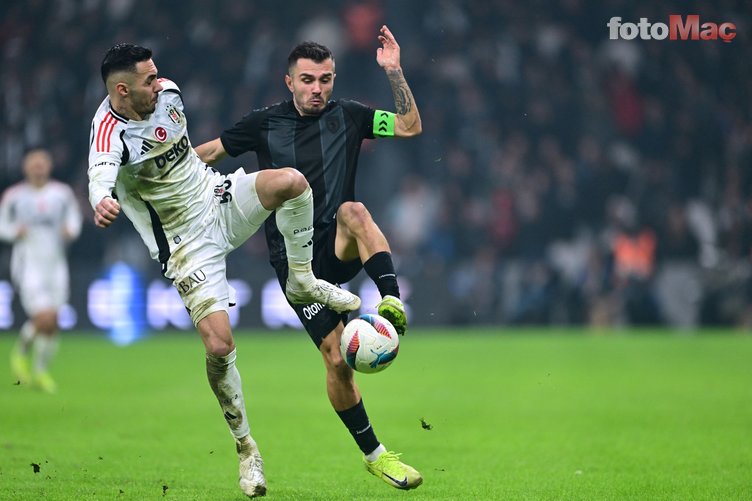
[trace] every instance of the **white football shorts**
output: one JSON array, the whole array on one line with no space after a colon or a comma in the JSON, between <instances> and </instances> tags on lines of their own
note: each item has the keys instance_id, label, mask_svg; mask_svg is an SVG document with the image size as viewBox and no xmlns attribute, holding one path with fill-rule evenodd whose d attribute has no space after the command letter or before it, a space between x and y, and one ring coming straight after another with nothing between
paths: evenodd
<instances>
[{"instance_id":1,"label":"white football shorts","mask_svg":"<svg viewBox=\"0 0 752 501\"><path fill-rule=\"evenodd\" d=\"M52 263L43 263L35 262L25 263L12 270L13 280L19 293L21 304L27 316L32 317L43 311L52 310L56 311L68 302L69 294L69 275L67 264L64 260L56 260Z\"/></svg>"},{"instance_id":2,"label":"white football shorts","mask_svg":"<svg viewBox=\"0 0 752 501\"><path fill-rule=\"evenodd\" d=\"M207 209L207 216L203 219L203 230L191 235L172 236L171 254L167 264L166 276L171 278L187 309L194 325L214 311L227 311L234 302L234 292L227 282L226 273L226 257L228 253L238 247L259 229L271 212L263 207L258 197L255 185L258 173L248 174L241 168L233 173L221 178L221 183L214 188L214 205Z\"/></svg>"}]
</instances>

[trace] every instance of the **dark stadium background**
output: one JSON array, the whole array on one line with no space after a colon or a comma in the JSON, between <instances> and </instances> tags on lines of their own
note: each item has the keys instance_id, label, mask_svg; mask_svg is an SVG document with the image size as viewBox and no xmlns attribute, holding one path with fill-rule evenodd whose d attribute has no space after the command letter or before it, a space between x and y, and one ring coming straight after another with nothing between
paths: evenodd
<instances>
[{"instance_id":1,"label":"dark stadium background","mask_svg":"<svg viewBox=\"0 0 752 501\"><path fill-rule=\"evenodd\" d=\"M748 2L557 1L290 1L31 1L3 3L0 14L0 190L20 179L20 159L26 147L49 146L56 160L55 176L73 185L87 218L82 235L69 251L77 328L103 327L120 311L137 321L152 318L152 327L173 326L182 313L174 302L152 305L153 318L146 314L147 291L124 289L122 262L155 297L166 297L169 287L125 217L107 232L93 228L87 196L87 158L90 121L105 92L98 72L103 52L116 42L130 41L152 46L161 75L175 80L183 91L193 146L217 136L247 111L289 97L283 82L287 52L298 40L313 39L330 45L337 57L336 98L353 98L378 108L393 109L389 84L375 61L377 28L388 23L402 48L402 66L422 113L424 132L417 139L366 143L361 155L357 193L389 237L407 291L413 325L669 325L687 330L706 325L749 327L752 322L751 253L752 247L752 132L750 6ZM669 14L699 14L702 22L735 22L738 36L732 41L610 41L606 24L611 17L667 22ZM229 257L228 276L248 286L248 302L238 313L239 326L259 327L281 321L264 297L264 285L273 278L261 233ZM1 245L0 252L0 328L17 328L23 317L7 285L9 246ZM614 242L641 235L655 238L655 253L637 264L615 251ZM219 167L226 172L241 165L254 169L255 158L248 156L224 161Z\"/></svg>"}]
</instances>

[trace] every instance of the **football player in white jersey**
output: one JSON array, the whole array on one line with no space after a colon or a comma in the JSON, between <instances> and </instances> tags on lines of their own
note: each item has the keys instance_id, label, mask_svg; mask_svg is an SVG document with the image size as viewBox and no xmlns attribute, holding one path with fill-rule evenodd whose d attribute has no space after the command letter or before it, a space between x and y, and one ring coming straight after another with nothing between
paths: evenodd
<instances>
[{"instance_id":1,"label":"football player in white jersey","mask_svg":"<svg viewBox=\"0 0 752 501\"><path fill-rule=\"evenodd\" d=\"M249 497L265 495L266 489L262 459L250 432L239 374L235 364L236 352L227 312L235 298L226 278L226 255L247 240L273 211L284 238L290 267L288 279L288 298L295 303L323 303L338 311L353 311L361 305L358 297L314 276L312 271L313 197L304 175L291 168L247 174L241 168L228 175L221 175L201 161L190 143L180 88L173 82L159 77L150 49L130 44L117 44L106 53L100 69L108 94L97 111L90 130L89 177L89 200L95 211L95 225L104 228L110 226L122 209L138 231L153 258L161 263L163 275L173 281L205 345L207 376L234 438L240 462L240 488Z\"/></svg>"},{"instance_id":2,"label":"football player in white jersey","mask_svg":"<svg viewBox=\"0 0 752 501\"><path fill-rule=\"evenodd\" d=\"M81 212L76 198L68 185L50 179L53 162L50 153L44 149L38 148L28 151L23 160L24 180L7 189L0 200L0 239L13 243L11 262L11 276L20 297L22 306L29 318L22 328L18 341L11 353L11 369L16 380L22 384L32 384L52 394L56 389L56 383L50 375L48 369L57 347L58 311L67 302L69 293L69 275L66 257L66 244L79 236L81 228ZM34 353L33 367L31 359L32 344Z\"/></svg>"}]
</instances>

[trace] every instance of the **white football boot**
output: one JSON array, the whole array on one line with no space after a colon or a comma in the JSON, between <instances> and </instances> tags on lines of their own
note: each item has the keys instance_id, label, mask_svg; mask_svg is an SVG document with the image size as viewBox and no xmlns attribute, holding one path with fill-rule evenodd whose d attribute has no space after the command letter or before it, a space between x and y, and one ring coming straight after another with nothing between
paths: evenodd
<instances>
[{"instance_id":1,"label":"white football boot","mask_svg":"<svg viewBox=\"0 0 752 501\"><path fill-rule=\"evenodd\" d=\"M248 436L236 442L236 447L239 459L239 486L243 493L249 497L260 497L265 496L267 488L264 474L262 458L255 442Z\"/></svg>"},{"instance_id":2,"label":"white football boot","mask_svg":"<svg viewBox=\"0 0 752 501\"><path fill-rule=\"evenodd\" d=\"M307 284L307 289L303 289L301 284L295 283L288 278L286 285L286 296L293 304L308 304L319 303L324 305L339 313L357 310L361 304L360 298L346 290L336 286L324 280L317 279L311 283Z\"/></svg>"}]
</instances>

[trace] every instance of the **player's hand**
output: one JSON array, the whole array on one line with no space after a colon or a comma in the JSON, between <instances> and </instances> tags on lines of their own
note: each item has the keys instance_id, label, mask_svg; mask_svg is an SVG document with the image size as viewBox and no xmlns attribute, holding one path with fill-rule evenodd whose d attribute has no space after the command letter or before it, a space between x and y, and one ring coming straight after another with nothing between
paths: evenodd
<instances>
[{"instance_id":1,"label":"player's hand","mask_svg":"<svg viewBox=\"0 0 752 501\"><path fill-rule=\"evenodd\" d=\"M400 69L400 47L393 35L386 25L383 25L380 30L380 34L378 38L383 47L377 49L377 54L376 59L378 64L386 70L393 69Z\"/></svg>"},{"instance_id":2,"label":"player's hand","mask_svg":"<svg viewBox=\"0 0 752 501\"><path fill-rule=\"evenodd\" d=\"M17 232L16 239L19 240L25 238L28 232L26 225L22 225L17 228Z\"/></svg>"},{"instance_id":3,"label":"player's hand","mask_svg":"<svg viewBox=\"0 0 752 501\"><path fill-rule=\"evenodd\" d=\"M107 228L112 224L119 214L120 210L120 206L118 202L112 198L108 197L105 197L96 205L94 219L95 225L102 228Z\"/></svg>"}]
</instances>

